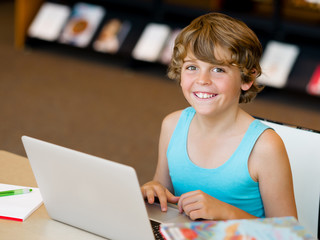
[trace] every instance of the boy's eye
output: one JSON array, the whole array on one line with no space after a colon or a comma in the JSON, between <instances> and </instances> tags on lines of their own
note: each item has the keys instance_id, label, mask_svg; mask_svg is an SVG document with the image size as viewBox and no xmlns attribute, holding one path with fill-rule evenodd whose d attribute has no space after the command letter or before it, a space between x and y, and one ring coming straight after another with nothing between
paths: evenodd
<instances>
[{"instance_id":1,"label":"boy's eye","mask_svg":"<svg viewBox=\"0 0 320 240\"><path fill-rule=\"evenodd\" d=\"M190 70L196 70L198 68L195 66L189 66L185 69Z\"/></svg>"},{"instance_id":2,"label":"boy's eye","mask_svg":"<svg viewBox=\"0 0 320 240\"><path fill-rule=\"evenodd\" d=\"M225 70L221 68L216 67L216 68L213 69L214 72L221 73L225 72Z\"/></svg>"}]
</instances>

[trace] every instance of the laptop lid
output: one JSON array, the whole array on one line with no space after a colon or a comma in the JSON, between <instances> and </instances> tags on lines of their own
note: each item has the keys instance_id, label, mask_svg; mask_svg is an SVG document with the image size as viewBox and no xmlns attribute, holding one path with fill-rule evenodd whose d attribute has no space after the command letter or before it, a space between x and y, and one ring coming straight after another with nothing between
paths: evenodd
<instances>
[{"instance_id":1,"label":"laptop lid","mask_svg":"<svg viewBox=\"0 0 320 240\"><path fill-rule=\"evenodd\" d=\"M22 139L25 150L42 196L44 204L50 217L55 220L77 227L101 236L112 239L154 239L145 204L141 192L137 176L135 170L131 167L66 148L29 137L23 135ZM149 213L154 215L152 219L157 220L157 213L164 223L165 220L172 222L181 221L188 221L189 219L183 215L179 214L177 208L170 212L170 207L167 213L162 213L159 206L150 206Z\"/></svg>"}]
</instances>

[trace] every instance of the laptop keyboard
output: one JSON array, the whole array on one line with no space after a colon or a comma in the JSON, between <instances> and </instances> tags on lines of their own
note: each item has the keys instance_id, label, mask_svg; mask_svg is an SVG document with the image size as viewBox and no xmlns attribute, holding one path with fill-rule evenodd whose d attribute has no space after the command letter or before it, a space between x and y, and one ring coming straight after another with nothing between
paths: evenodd
<instances>
[{"instance_id":1,"label":"laptop keyboard","mask_svg":"<svg viewBox=\"0 0 320 240\"><path fill-rule=\"evenodd\" d=\"M165 240L162 236L159 230L160 226L160 223L152 220L150 220L153 232L154 235L156 240Z\"/></svg>"}]
</instances>

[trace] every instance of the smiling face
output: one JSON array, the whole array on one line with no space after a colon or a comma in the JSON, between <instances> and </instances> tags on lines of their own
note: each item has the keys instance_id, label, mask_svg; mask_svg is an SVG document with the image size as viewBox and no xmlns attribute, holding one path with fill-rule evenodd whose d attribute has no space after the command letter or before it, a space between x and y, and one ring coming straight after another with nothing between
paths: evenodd
<instances>
[{"instance_id":1,"label":"smiling face","mask_svg":"<svg viewBox=\"0 0 320 240\"><path fill-rule=\"evenodd\" d=\"M245 91L241 91L238 99L239 103L246 103L251 101L263 88L255 82L256 78L261 74L260 60L262 53L262 48L258 38L250 28L242 22L220 13L210 13L199 17L193 21L178 34L175 43L171 62L169 66L168 77L180 82L182 79L182 67L185 62L186 57L192 58L191 53L199 60L213 65L232 66L237 66L240 71L241 79L243 83L250 83L251 87ZM219 58L219 52L222 48L228 55L225 59L223 55Z\"/></svg>"},{"instance_id":2,"label":"smiling face","mask_svg":"<svg viewBox=\"0 0 320 240\"><path fill-rule=\"evenodd\" d=\"M241 74L238 67L226 64L215 64L202 61L198 59L189 51L183 62L181 70L181 80L180 84L184 95L186 99L195 109L199 114L208 115L221 113L230 109L237 109L241 90L245 90L249 89L252 83L247 84L241 82ZM216 48L216 54L217 58L222 60L228 58L228 53L221 48Z\"/></svg>"}]
</instances>

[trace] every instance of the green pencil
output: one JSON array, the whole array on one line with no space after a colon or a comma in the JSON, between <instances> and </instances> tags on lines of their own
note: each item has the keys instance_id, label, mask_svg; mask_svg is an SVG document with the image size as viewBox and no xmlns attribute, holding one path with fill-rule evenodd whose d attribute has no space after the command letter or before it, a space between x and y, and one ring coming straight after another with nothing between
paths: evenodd
<instances>
[{"instance_id":1,"label":"green pencil","mask_svg":"<svg viewBox=\"0 0 320 240\"><path fill-rule=\"evenodd\" d=\"M11 190L1 191L0 193L0 197L15 195L28 193L33 191L31 190L33 189L26 188L22 188L24 189L19 189Z\"/></svg>"}]
</instances>

